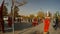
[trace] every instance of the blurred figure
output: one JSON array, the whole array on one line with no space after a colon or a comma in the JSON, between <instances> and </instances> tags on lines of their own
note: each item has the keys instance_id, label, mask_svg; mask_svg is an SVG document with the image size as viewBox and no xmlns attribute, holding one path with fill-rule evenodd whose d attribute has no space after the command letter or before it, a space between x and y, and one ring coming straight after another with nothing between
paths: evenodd
<instances>
[{"instance_id":1,"label":"blurred figure","mask_svg":"<svg viewBox=\"0 0 60 34\"><path fill-rule=\"evenodd\" d=\"M42 34L48 34L46 33L50 34L48 33L49 31L50 19L50 18L48 11L47 14L44 20L44 33Z\"/></svg>"},{"instance_id":2,"label":"blurred figure","mask_svg":"<svg viewBox=\"0 0 60 34\"><path fill-rule=\"evenodd\" d=\"M19 18L19 22L21 23L21 18Z\"/></svg>"},{"instance_id":3,"label":"blurred figure","mask_svg":"<svg viewBox=\"0 0 60 34\"><path fill-rule=\"evenodd\" d=\"M4 23L3 16L3 12L4 0L3 1L0 7L0 27L3 33L5 32L4 27Z\"/></svg>"},{"instance_id":4,"label":"blurred figure","mask_svg":"<svg viewBox=\"0 0 60 34\"><path fill-rule=\"evenodd\" d=\"M10 16L8 16L8 27L12 27L12 17Z\"/></svg>"},{"instance_id":5,"label":"blurred figure","mask_svg":"<svg viewBox=\"0 0 60 34\"><path fill-rule=\"evenodd\" d=\"M32 25L34 26L38 25L38 19L35 17L33 20Z\"/></svg>"},{"instance_id":6,"label":"blurred figure","mask_svg":"<svg viewBox=\"0 0 60 34\"><path fill-rule=\"evenodd\" d=\"M55 25L53 26L55 29L56 31L58 26L59 21L57 16L55 19Z\"/></svg>"},{"instance_id":7,"label":"blurred figure","mask_svg":"<svg viewBox=\"0 0 60 34\"><path fill-rule=\"evenodd\" d=\"M20 21L18 17L17 21L19 22Z\"/></svg>"}]
</instances>

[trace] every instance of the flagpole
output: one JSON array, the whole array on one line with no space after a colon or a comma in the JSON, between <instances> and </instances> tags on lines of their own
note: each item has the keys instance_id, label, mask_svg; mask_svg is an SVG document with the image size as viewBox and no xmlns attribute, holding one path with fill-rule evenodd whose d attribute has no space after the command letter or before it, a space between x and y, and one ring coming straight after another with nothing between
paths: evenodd
<instances>
[{"instance_id":1,"label":"flagpole","mask_svg":"<svg viewBox=\"0 0 60 34\"><path fill-rule=\"evenodd\" d=\"M12 8L11 8L13 13L12 14L12 22L13 34L14 34L14 0L12 0Z\"/></svg>"}]
</instances>

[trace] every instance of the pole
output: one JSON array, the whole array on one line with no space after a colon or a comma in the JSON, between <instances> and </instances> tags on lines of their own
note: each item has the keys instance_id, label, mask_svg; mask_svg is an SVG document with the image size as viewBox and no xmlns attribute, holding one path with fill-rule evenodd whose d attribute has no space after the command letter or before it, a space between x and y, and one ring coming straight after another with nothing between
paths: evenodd
<instances>
[{"instance_id":1,"label":"pole","mask_svg":"<svg viewBox=\"0 0 60 34\"><path fill-rule=\"evenodd\" d=\"M11 8L13 12L12 15L12 22L13 34L14 34L14 0L12 0L12 8Z\"/></svg>"}]
</instances>

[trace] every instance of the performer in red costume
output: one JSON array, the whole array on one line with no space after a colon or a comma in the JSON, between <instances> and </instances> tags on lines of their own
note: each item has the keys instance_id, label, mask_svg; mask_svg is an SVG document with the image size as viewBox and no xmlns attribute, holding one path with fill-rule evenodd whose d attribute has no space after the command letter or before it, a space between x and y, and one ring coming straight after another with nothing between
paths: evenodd
<instances>
[{"instance_id":1,"label":"performer in red costume","mask_svg":"<svg viewBox=\"0 0 60 34\"><path fill-rule=\"evenodd\" d=\"M32 25L34 26L38 25L38 19L35 17L33 20Z\"/></svg>"},{"instance_id":2,"label":"performer in red costume","mask_svg":"<svg viewBox=\"0 0 60 34\"><path fill-rule=\"evenodd\" d=\"M12 27L12 17L10 15L8 18L8 26L11 27Z\"/></svg>"},{"instance_id":3,"label":"performer in red costume","mask_svg":"<svg viewBox=\"0 0 60 34\"><path fill-rule=\"evenodd\" d=\"M47 34L49 31L50 20L49 13L47 11L47 15L44 20L44 34Z\"/></svg>"}]
</instances>

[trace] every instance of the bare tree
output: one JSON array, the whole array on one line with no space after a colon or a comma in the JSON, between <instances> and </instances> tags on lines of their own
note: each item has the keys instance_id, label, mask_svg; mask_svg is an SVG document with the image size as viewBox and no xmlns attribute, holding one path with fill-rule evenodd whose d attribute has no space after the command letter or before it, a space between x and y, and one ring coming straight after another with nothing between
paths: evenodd
<instances>
[{"instance_id":1,"label":"bare tree","mask_svg":"<svg viewBox=\"0 0 60 34\"><path fill-rule=\"evenodd\" d=\"M18 15L19 8L18 7L22 6L28 3L26 2L28 1L24 0L21 2L15 1L14 12L14 16L15 14ZM11 9L11 13L10 13L12 16L13 12L13 8L12 10L13 6L14 3L12 3ZM15 11L15 9L16 9L16 10Z\"/></svg>"},{"instance_id":2,"label":"bare tree","mask_svg":"<svg viewBox=\"0 0 60 34\"><path fill-rule=\"evenodd\" d=\"M8 12L7 13L8 10L6 6L3 6L3 16L7 16Z\"/></svg>"}]
</instances>

